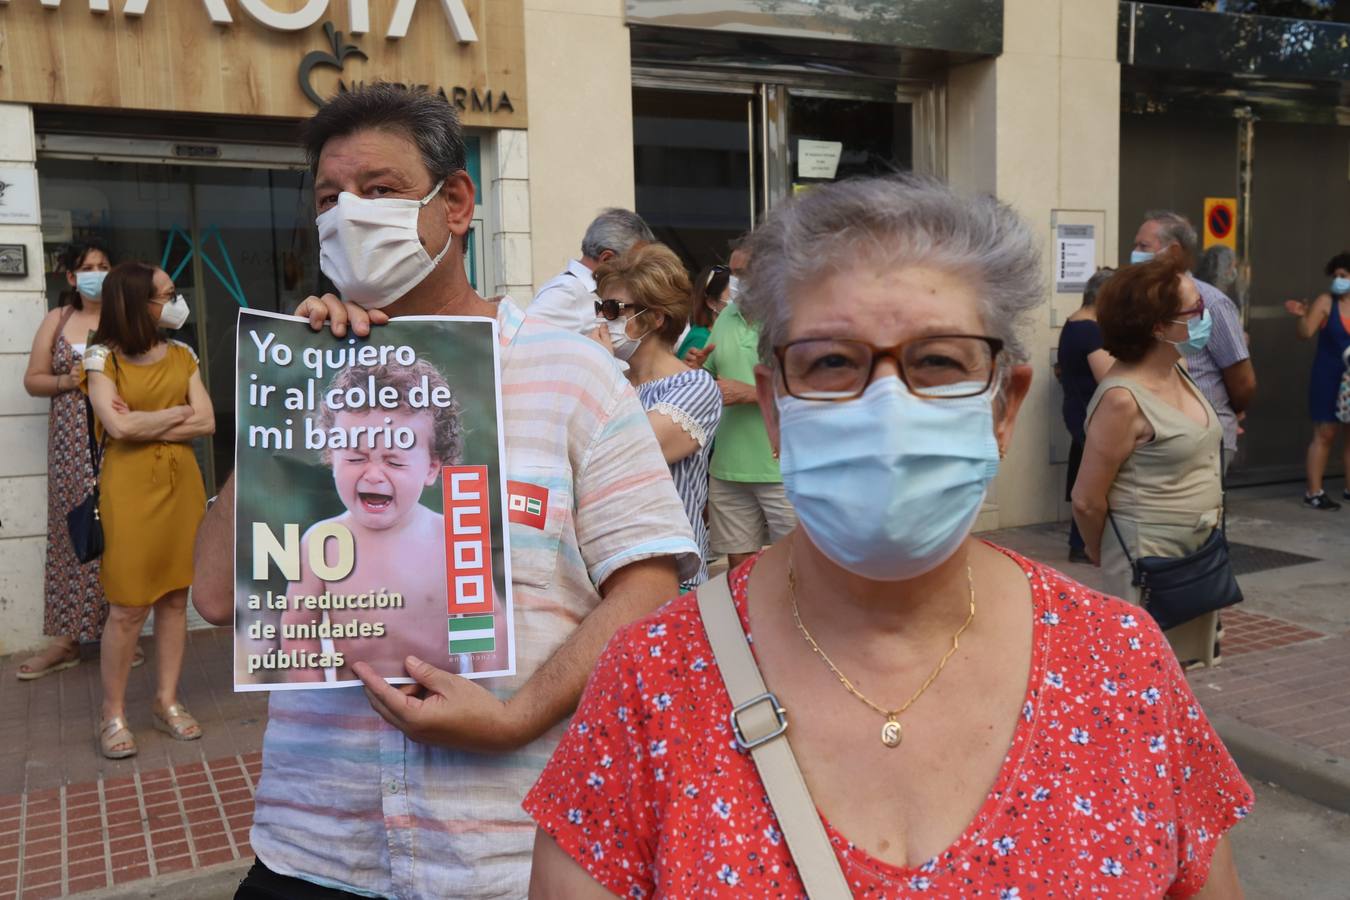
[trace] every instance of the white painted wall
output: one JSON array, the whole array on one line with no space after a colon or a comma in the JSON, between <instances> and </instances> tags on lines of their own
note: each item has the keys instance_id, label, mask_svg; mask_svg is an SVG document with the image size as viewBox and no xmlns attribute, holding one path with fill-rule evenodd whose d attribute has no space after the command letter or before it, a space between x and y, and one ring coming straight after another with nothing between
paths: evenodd
<instances>
[{"instance_id":1,"label":"white painted wall","mask_svg":"<svg viewBox=\"0 0 1350 900\"><path fill-rule=\"evenodd\" d=\"M612 205L632 209L635 201L632 128L630 47L622 0L524 0L529 138L529 174L533 278L536 288L565 268L567 260L578 256L584 230L599 210Z\"/></svg>"},{"instance_id":2,"label":"white painted wall","mask_svg":"<svg viewBox=\"0 0 1350 900\"><path fill-rule=\"evenodd\" d=\"M46 310L40 226L0 226L0 243L23 243L27 248L28 275L24 278L0 277L0 655L42 644L41 634L46 523L46 462L47 400L30 398L21 385L32 338ZM0 103L0 166L34 166L35 153L32 111L28 105Z\"/></svg>"},{"instance_id":3,"label":"white painted wall","mask_svg":"<svg viewBox=\"0 0 1350 900\"><path fill-rule=\"evenodd\" d=\"M1005 0L1004 51L999 58L955 68L948 77L948 163L951 182L971 190L991 190L1025 216L1041 234L1047 283L1053 257L1051 218L1053 209L1105 211L1105 265L1115 265L1119 208L1119 122L1120 68L1116 58L1116 0ZM1056 520L1066 513L1063 502L1065 466L1049 464L1051 428L1061 428L1057 389L1048 360L1058 340L1058 328L1050 326L1049 285L1045 305L1036 313L1028 337L1035 379L980 527L1008 527Z\"/></svg>"}]
</instances>

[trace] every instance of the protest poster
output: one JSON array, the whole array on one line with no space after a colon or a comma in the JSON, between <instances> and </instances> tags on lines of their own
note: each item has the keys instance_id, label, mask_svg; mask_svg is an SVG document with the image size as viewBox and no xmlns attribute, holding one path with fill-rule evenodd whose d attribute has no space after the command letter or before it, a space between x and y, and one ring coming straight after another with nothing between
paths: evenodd
<instances>
[{"instance_id":1,"label":"protest poster","mask_svg":"<svg viewBox=\"0 0 1350 900\"><path fill-rule=\"evenodd\" d=\"M504 527L504 482L497 325L493 319L473 317L400 317L362 339L315 332L300 318L241 309L237 334L234 680L236 691L342 687L355 683L354 664L363 660L390 683L410 683L403 660L410 654L469 679L513 675L515 658L508 529Z\"/></svg>"}]
</instances>

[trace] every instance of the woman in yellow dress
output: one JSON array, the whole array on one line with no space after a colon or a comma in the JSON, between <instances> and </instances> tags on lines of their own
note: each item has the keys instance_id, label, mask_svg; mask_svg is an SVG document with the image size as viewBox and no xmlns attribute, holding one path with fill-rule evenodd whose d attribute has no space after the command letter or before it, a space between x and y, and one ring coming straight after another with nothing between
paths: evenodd
<instances>
[{"instance_id":1,"label":"woman in yellow dress","mask_svg":"<svg viewBox=\"0 0 1350 900\"><path fill-rule=\"evenodd\" d=\"M186 600L193 575L192 554L196 530L205 510L205 491L191 446L192 439L214 432L214 412L191 348L160 333L181 327L187 319L188 305L164 270L129 261L111 270L103 284L103 315L83 362L87 388L106 446L99 475L100 511L105 540L100 577L111 608L102 644L101 669L104 692L98 738L100 752L111 759L135 755L136 745L125 715L125 693L137 638L150 611L154 609L157 688L152 710L155 727L182 741L200 738L201 727L176 698L186 642Z\"/></svg>"}]
</instances>

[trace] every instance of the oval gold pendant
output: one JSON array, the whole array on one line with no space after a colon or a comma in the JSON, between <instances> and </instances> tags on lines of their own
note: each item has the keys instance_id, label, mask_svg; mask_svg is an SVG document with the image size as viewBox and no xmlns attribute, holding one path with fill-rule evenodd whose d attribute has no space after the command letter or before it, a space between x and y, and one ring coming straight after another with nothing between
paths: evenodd
<instances>
[{"instance_id":1,"label":"oval gold pendant","mask_svg":"<svg viewBox=\"0 0 1350 900\"><path fill-rule=\"evenodd\" d=\"M889 748L893 748L899 745L902 740L902 729L900 723L893 718L887 720L881 730L881 739L883 744Z\"/></svg>"}]
</instances>

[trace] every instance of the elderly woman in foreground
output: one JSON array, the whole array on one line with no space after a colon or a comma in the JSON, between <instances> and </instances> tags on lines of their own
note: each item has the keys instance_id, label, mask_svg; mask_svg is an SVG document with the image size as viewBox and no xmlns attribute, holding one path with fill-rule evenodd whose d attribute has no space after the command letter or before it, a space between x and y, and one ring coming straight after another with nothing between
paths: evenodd
<instances>
[{"instance_id":1,"label":"elderly woman in foreground","mask_svg":"<svg viewBox=\"0 0 1350 900\"><path fill-rule=\"evenodd\" d=\"M966 198L931 180L864 179L819 188L778 209L754 237L745 311L763 326L758 394L801 527L729 575L736 613L768 688L790 725L784 735L805 781L830 843L807 874L837 865L852 896L1210 898L1242 896L1225 832L1252 806L1252 793L1203 715L1162 635L1138 609L1080 586L1051 569L971 537L970 533L1032 378L1016 324L1043 296L1039 249L1026 223L991 198ZM728 723L732 708L694 596L689 594L616 635L592 678L568 734L524 804L538 823L532 897L804 897L803 875L788 848L792 825L769 806L760 771Z\"/></svg>"}]
</instances>

